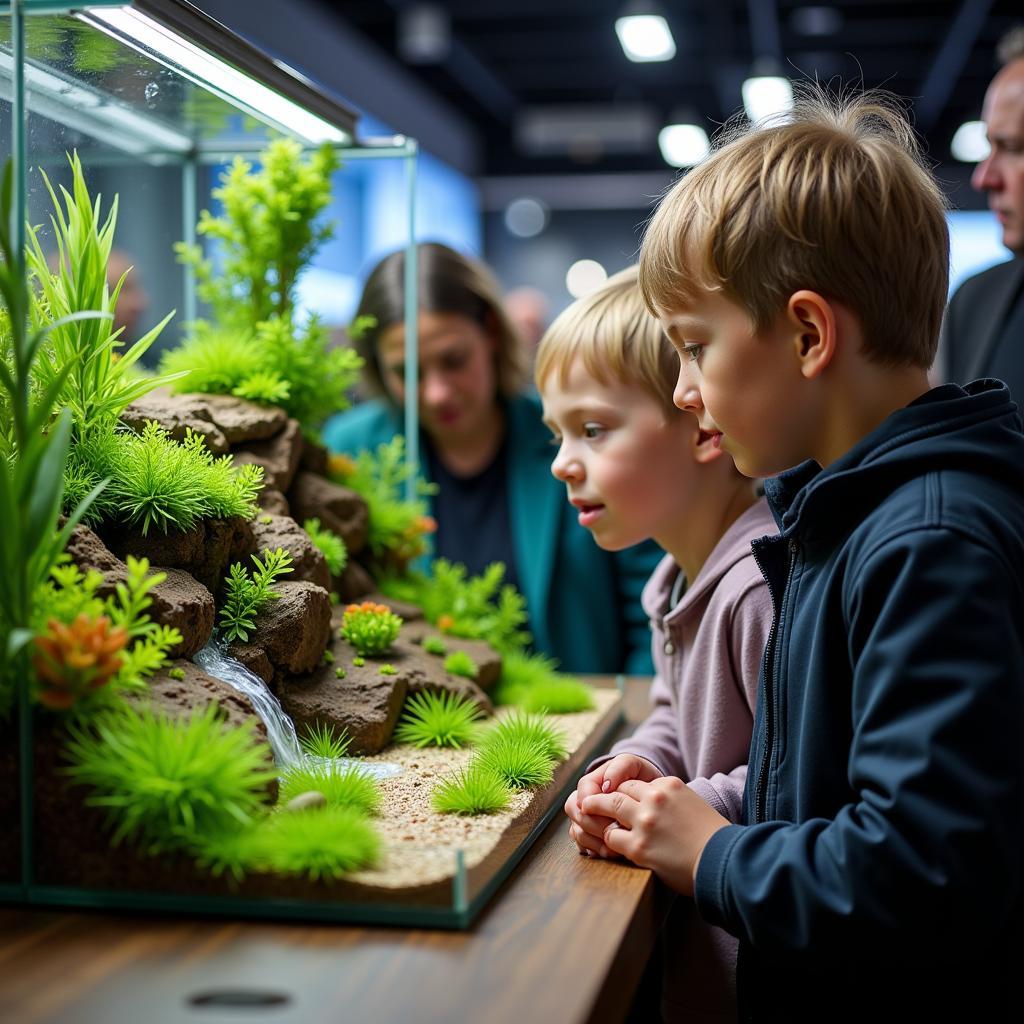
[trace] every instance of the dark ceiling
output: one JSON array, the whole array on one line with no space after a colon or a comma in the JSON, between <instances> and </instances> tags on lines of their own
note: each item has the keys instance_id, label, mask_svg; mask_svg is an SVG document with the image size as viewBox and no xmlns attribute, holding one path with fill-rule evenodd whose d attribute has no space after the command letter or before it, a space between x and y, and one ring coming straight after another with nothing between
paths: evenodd
<instances>
[{"instance_id":1,"label":"dark ceiling","mask_svg":"<svg viewBox=\"0 0 1024 1024\"><path fill-rule=\"evenodd\" d=\"M927 139L933 160L946 161L953 132L963 121L978 118L984 92L995 67L994 48L1003 31L1024 18L1021 0L852 0L819 6L784 0L664 0L660 5L678 46L675 58L665 63L632 63L624 57L613 26L628 0L447 0L429 5L446 14L450 34L442 57L433 64L407 64L411 73L474 124L483 139L486 175L665 170L651 133L628 131L639 122L652 125L654 132L680 109L689 109L709 131L741 106L740 85L755 58L777 56L789 77L884 87L912 101L918 128ZM400 61L399 22L418 4L403 0L322 0L323 6ZM618 111L621 123L618 143L586 128L587 111L573 110L574 120L582 122L572 142L570 129L553 133L565 152L525 153L521 138L526 121L557 106L588 107L593 115L610 123Z\"/></svg>"}]
</instances>

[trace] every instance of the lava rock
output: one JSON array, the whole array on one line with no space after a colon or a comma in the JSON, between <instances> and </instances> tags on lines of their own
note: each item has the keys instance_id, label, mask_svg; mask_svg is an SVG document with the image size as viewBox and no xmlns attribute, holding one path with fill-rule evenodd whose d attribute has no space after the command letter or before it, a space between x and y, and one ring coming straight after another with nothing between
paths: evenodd
<instances>
[{"instance_id":1,"label":"lava rock","mask_svg":"<svg viewBox=\"0 0 1024 1024\"><path fill-rule=\"evenodd\" d=\"M300 469L325 477L327 473L328 461L328 449L322 445L305 437L300 462Z\"/></svg>"},{"instance_id":2,"label":"lava rock","mask_svg":"<svg viewBox=\"0 0 1024 1024\"><path fill-rule=\"evenodd\" d=\"M161 625L178 628L184 640L169 651L170 658L189 657L206 645L212 633L215 616L214 598L211 592L189 574L179 569L154 569L166 574L166 579L152 588L149 593L152 600L148 613L153 621Z\"/></svg>"},{"instance_id":3,"label":"lava rock","mask_svg":"<svg viewBox=\"0 0 1024 1024\"><path fill-rule=\"evenodd\" d=\"M340 536L345 543L350 555L355 555L365 547L368 535L369 521L368 509L365 500L354 491L335 484L321 476L308 472L298 472L287 497L294 517L300 522L314 517L319 519L322 526Z\"/></svg>"},{"instance_id":4,"label":"lava rock","mask_svg":"<svg viewBox=\"0 0 1024 1024\"><path fill-rule=\"evenodd\" d=\"M225 437L230 445L266 440L281 432L287 421L287 414L279 407L262 405L245 399L226 395L203 395L212 421Z\"/></svg>"},{"instance_id":5,"label":"lava rock","mask_svg":"<svg viewBox=\"0 0 1024 1024\"><path fill-rule=\"evenodd\" d=\"M350 560L340 576L332 577L332 587L343 603L351 603L363 599L368 595L374 592L376 585L375 581L366 569L356 561Z\"/></svg>"},{"instance_id":6,"label":"lava rock","mask_svg":"<svg viewBox=\"0 0 1024 1024\"><path fill-rule=\"evenodd\" d=\"M274 585L279 597L266 605L258 614L255 621L255 635L275 669L285 673L298 674L312 671L320 662L331 636L331 607L328 591L308 581L284 581Z\"/></svg>"},{"instance_id":7,"label":"lava rock","mask_svg":"<svg viewBox=\"0 0 1024 1024\"><path fill-rule=\"evenodd\" d=\"M365 600L384 605L389 608L392 612L402 618L404 622L408 623L425 621L423 610L417 605L377 592L372 592ZM418 643L419 634L404 633L403 636Z\"/></svg>"},{"instance_id":8,"label":"lava rock","mask_svg":"<svg viewBox=\"0 0 1024 1024\"><path fill-rule=\"evenodd\" d=\"M288 419L283 429L267 440L252 441L231 449L235 464L255 464L264 467L264 480L267 486L287 493L298 470L303 441L299 422L293 419Z\"/></svg>"},{"instance_id":9,"label":"lava rock","mask_svg":"<svg viewBox=\"0 0 1024 1024\"><path fill-rule=\"evenodd\" d=\"M258 506L263 512L277 515L290 516L290 506L284 494L273 488L263 487L258 494L256 501Z\"/></svg>"},{"instance_id":10,"label":"lava rock","mask_svg":"<svg viewBox=\"0 0 1024 1024\"><path fill-rule=\"evenodd\" d=\"M121 422L140 435L148 421L155 421L166 430L173 440L182 441L189 430L203 437L206 446L212 454L221 455L229 451L229 440L214 422L208 402L210 396L190 394L177 395L158 389L138 399L123 410L120 416Z\"/></svg>"},{"instance_id":11,"label":"lava rock","mask_svg":"<svg viewBox=\"0 0 1024 1024\"><path fill-rule=\"evenodd\" d=\"M292 572L286 577L290 580L308 580L329 591L331 580L325 557L303 528L293 518L265 513L254 518L249 524L253 538L252 554L262 556L264 552L280 547L292 556Z\"/></svg>"},{"instance_id":12,"label":"lava rock","mask_svg":"<svg viewBox=\"0 0 1024 1024\"><path fill-rule=\"evenodd\" d=\"M474 683L483 690L489 690L497 683L501 676L502 662L501 656L487 641L462 638L441 633L423 619L422 612L416 621L411 621L409 626L402 631L403 640L421 646L423 638L429 635L439 637L449 653L461 651L467 654L477 666L478 673ZM440 663L443 669L444 656L428 655ZM448 675L449 679L462 678ZM394 608L397 614L403 613ZM381 601L386 599L375 597Z\"/></svg>"},{"instance_id":13,"label":"lava rock","mask_svg":"<svg viewBox=\"0 0 1024 1024\"><path fill-rule=\"evenodd\" d=\"M204 521L205 533L204 543L199 556L189 564L182 566L214 594L221 593L224 579L232 562L245 559L252 548L252 532L249 522L239 516L228 519L209 519Z\"/></svg>"},{"instance_id":14,"label":"lava rock","mask_svg":"<svg viewBox=\"0 0 1024 1024\"><path fill-rule=\"evenodd\" d=\"M71 533L65 551L83 573L91 569L98 571L104 576L104 582L99 589L100 597L113 592L118 582L124 581L127 575L127 568L124 562L110 551L97 534L84 525L79 525Z\"/></svg>"},{"instance_id":15,"label":"lava rock","mask_svg":"<svg viewBox=\"0 0 1024 1024\"><path fill-rule=\"evenodd\" d=\"M252 644L237 641L227 645L225 653L239 662L269 685L273 682L274 675L274 668L262 647Z\"/></svg>"}]
</instances>

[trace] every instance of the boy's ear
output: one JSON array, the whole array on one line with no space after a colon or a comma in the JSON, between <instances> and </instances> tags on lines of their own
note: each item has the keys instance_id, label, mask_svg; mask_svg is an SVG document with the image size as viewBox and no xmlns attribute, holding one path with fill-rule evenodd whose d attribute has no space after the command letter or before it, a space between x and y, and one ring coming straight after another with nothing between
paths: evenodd
<instances>
[{"instance_id":1,"label":"boy's ear","mask_svg":"<svg viewBox=\"0 0 1024 1024\"><path fill-rule=\"evenodd\" d=\"M789 299L786 312L788 324L793 332L793 341L802 376L809 379L817 378L832 362L835 357L838 339L836 310L831 302L819 293L805 289L792 293Z\"/></svg>"}]
</instances>

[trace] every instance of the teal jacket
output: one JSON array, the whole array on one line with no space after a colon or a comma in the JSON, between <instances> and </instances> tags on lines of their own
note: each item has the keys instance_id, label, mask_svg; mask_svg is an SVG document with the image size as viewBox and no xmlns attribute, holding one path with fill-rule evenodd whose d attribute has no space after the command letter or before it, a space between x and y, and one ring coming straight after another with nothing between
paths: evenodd
<instances>
[{"instance_id":1,"label":"teal jacket","mask_svg":"<svg viewBox=\"0 0 1024 1024\"><path fill-rule=\"evenodd\" d=\"M565 488L550 473L552 450L537 398L524 395L508 401L508 487L516 566L526 602L535 649L557 659L565 672L651 674L649 628L639 600L643 586L662 554L652 542L613 554L601 550L576 520L576 513L566 500ZM323 431L323 442L333 451L353 455L386 442L402 430L398 413L384 401L370 401L329 420Z\"/></svg>"}]
</instances>

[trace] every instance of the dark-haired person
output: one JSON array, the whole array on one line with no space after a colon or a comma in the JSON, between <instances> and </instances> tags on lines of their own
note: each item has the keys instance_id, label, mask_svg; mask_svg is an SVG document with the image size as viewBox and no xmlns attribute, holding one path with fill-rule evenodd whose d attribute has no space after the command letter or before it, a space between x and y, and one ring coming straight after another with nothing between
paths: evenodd
<instances>
[{"instance_id":1,"label":"dark-haired person","mask_svg":"<svg viewBox=\"0 0 1024 1024\"><path fill-rule=\"evenodd\" d=\"M551 447L537 399L526 393L526 351L502 307L498 284L484 266L443 245L429 242L418 246L418 315L420 451L423 475L438 486L431 511L438 524L433 554L464 564L475 574L496 560L506 564L506 577L525 595L535 649L558 659L562 670L581 673L650 672L649 631L637 610L643 583L657 562L657 549L644 545L613 555L596 548L565 499L564 488L550 475ZM378 326L362 335L357 345L365 360L365 385L377 397L331 419L323 432L325 443L334 451L354 454L387 441L401 431L405 365L404 249L388 256L369 274L356 316L373 316Z\"/></svg>"}]
</instances>

